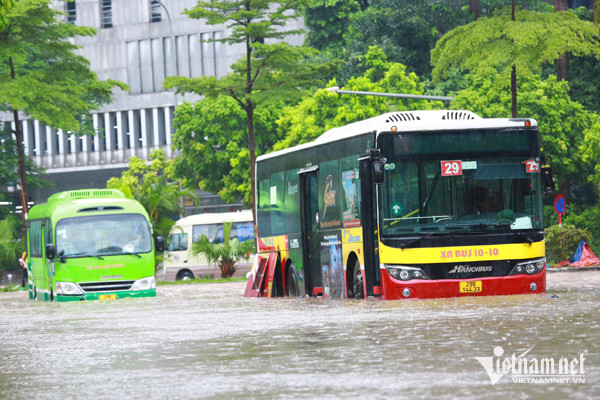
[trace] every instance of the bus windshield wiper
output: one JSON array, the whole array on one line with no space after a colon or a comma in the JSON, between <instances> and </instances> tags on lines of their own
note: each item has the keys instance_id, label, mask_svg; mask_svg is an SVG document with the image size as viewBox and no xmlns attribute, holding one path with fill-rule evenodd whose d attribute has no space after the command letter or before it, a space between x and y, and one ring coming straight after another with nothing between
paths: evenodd
<instances>
[{"instance_id":1,"label":"bus windshield wiper","mask_svg":"<svg viewBox=\"0 0 600 400\"><path fill-rule=\"evenodd\" d=\"M531 245L533 242L533 240L527 236L524 235L519 232L515 231L512 231L514 235L516 235L524 244Z\"/></svg>"},{"instance_id":2,"label":"bus windshield wiper","mask_svg":"<svg viewBox=\"0 0 600 400\"><path fill-rule=\"evenodd\" d=\"M139 257L137 258L142 258L142 256L140 254L133 252L134 253L130 252L124 251L120 254L127 255L133 255Z\"/></svg>"},{"instance_id":3,"label":"bus windshield wiper","mask_svg":"<svg viewBox=\"0 0 600 400\"><path fill-rule=\"evenodd\" d=\"M487 227L499 228L503 227L505 228L509 228L510 231L525 244L531 245L534 241L530 238L517 231L510 229L511 224L507 223L496 222L498 223L475 223L453 224L452 226L470 227L481 228L489 228ZM449 224L447 227L451 227Z\"/></svg>"},{"instance_id":4,"label":"bus windshield wiper","mask_svg":"<svg viewBox=\"0 0 600 400\"><path fill-rule=\"evenodd\" d=\"M94 255L90 254L87 252L78 252L80 253L75 253L63 255L62 257L68 258L73 257L78 257L83 256L94 257L99 259L104 260L104 258L98 255Z\"/></svg>"},{"instance_id":5,"label":"bus windshield wiper","mask_svg":"<svg viewBox=\"0 0 600 400\"><path fill-rule=\"evenodd\" d=\"M442 233L440 232L430 232L428 233L423 235L419 237L406 241L402 242L399 247L402 249L406 248L412 245L417 243L426 238L438 234Z\"/></svg>"}]
</instances>

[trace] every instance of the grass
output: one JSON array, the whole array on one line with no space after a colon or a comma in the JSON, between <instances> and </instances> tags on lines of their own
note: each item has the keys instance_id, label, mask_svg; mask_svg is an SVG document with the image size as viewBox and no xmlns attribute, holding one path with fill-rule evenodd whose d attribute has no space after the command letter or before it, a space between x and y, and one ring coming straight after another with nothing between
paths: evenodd
<instances>
[{"instance_id":1,"label":"grass","mask_svg":"<svg viewBox=\"0 0 600 400\"><path fill-rule=\"evenodd\" d=\"M216 283L239 282L244 282L248 280L245 278L227 278L221 279L199 278L191 280L167 281L156 281L157 286L166 285L194 284L203 283Z\"/></svg>"},{"instance_id":2,"label":"grass","mask_svg":"<svg viewBox=\"0 0 600 400\"><path fill-rule=\"evenodd\" d=\"M0 288L0 291L3 292L13 292L18 291L21 289L21 285L11 285ZM25 290L27 289L22 289Z\"/></svg>"}]
</instances>

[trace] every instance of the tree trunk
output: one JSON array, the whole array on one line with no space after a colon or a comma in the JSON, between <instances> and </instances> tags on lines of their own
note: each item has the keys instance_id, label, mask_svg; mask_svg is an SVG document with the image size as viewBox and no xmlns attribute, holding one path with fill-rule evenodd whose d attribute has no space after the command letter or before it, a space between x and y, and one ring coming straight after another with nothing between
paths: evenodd
<instances>
[{"instance_id":1,"label":"tree trunk","mask_svg":"<svg viewBox=\"0 0 600 400\"><path fill-rule=\"evenodd\" d=\"M17 110L13 110L15 128L13 132L15 136L18 157L19 179L19 183L21 190L22 216L22 225L25 248L27 248L26 223L28 210L26 173L24 153L22 145L23 137L21 126ZM9 57L9 64L11 72L11 78L16 80L16 76L12 57Z\"/></svg>"},{"instance_id":2,"label":"tree trunk","mask_svg":"<svg viewBox=\"0 0 600 400\"><path fill-rule=\"evenodd\" d=\"M254 113L254 107L252 103L248 101L249 104L247 110L246 108L248 127L248 147L250 155L250 172L251 176L250 179L251 185L252 211L255 229L255 237L257 237L256 226L256 194L255 185L256 187L255 165L256 161L255 146L254 119L253 121Z\"/></svg>"},{"instance_id":3,"label":"tree trunk","mask_svg":"<svg viewBox=\"0 0 600 400\"><path fill-rule=\"evenodd\" d=\"M236 271L237 269L235 262L225 261L220 261L219 263L219 267L221 271L221 278L225 279L227 278L231 278Z\"/></svg>"},{"instance_id":4,"label":"tree trunk","mask_svg":"<svg viewBox=\"0 0 600 400\"><path fill-rule=\"evenodd\" d=\"M254 116L254 105L249 97L252 93L253 89L252 72L252 38L248 36L246 39L246 91L247 97L245 100L245 110L247 115L248 131L248 148L250 155L250 172L252 213L253 217L254 232L255 238L258 238L256 220L256 191L255 162L256 158L255 149ZM250 4L246 2L246 9L250 11Z\"/></svg>"},{"instance_id":5,"label":"tree trunk","mask_svg":"<svg viewBox=\"0 0 600 400\"><path fill-rule=\"evenodd\" d=\"M469 0L469 13L474 15L477 20L480 16L480 0Z\"/></svg>"},{"instance_id":6,"label":"tree trunk","mask_svg":"<svg viewBox=\"0 0 600 400\"><path fill-rule=\"evenodd\" d=\"M511 99L512 97L511 106L511 112L512 118L517 118L518 114L517 109L517 76L516 67L514 64L511 69Z\"/></svg>"},{"instance_id":7,"label":"tree trunk","mask_svg":"<svg viewBox=\"0 0 600 400\"><path fill-rule=\"evenodd\" d=\"M557 60L556 65L556 69L557 77L559 81L568 80L568 57L566 52ZM568 7L567 0L554 0L554 8L555 12L567 11Z\"/></svg>"}]
</instances>

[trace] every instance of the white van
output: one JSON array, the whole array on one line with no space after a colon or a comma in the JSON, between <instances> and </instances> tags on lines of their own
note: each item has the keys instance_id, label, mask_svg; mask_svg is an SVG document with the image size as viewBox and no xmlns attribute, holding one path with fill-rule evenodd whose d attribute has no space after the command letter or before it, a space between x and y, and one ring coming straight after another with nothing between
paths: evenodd
<instances>
[{"instance_id":1,"label":"white van","mask_svg":"<svg viewBox=\"0 0 600 400\"><path fill-rule=\"evenodd\" d=\"M237 238L242 242L248 240L254 240L254 228L251 210L223 213L208 213L189 216L177 221L170 236L168 249L165 253L164 264L164 280L168 281L201 278L219 279L221 275L218 265L209 264L203 256L192 256L190 252L192 243L202 235L206 235L213 243L219 243L223 241L223 223L232 222L231 238ZM242 260L236 263L237 269L233 277L244 277L251 267L254 259L253 254L247 259Z\"/></svg>"}]
</instances>

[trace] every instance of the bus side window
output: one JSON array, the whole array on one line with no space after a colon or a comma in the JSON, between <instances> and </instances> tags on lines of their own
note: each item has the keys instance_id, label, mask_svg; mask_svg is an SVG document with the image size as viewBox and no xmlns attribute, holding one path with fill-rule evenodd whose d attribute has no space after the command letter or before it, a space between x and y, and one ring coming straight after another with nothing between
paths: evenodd
<instances>
[{"instance_id":1,"label":"bus side window","mask_svg":"<svg viewBox=\"0 0 600 400\"><path fill-rule=\"evenodd\" d=\"M42 233L43 235L42 226L42 220L37 220L30 223L29 232L29 241L30 251L31 257L41 258L43 256L42 245Z\"/></svg>"}]
</instances>

